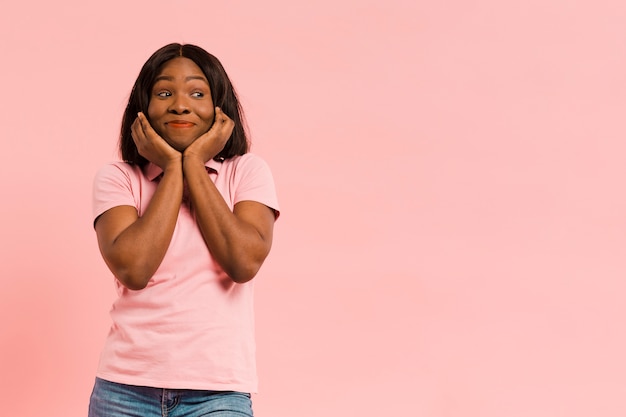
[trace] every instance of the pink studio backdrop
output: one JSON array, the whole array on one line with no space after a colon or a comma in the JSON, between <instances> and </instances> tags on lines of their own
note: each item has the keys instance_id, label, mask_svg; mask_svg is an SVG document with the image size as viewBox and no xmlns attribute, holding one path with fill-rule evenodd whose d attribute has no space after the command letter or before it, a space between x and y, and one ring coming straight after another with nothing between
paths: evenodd
<instances>
[{"instance_id":1,"label":"pink studio backdrop","mask_svg":"<svg viewBox=\"0 0 626 417\"><path fill-rule=\"evenodd\" d=\"M13 2L0 13L2 99L0 109L4 153L0 166L0 286L0 387L3 416L85 416L99 353L109 325L108 310L114 294L112 279L98 253L90 211L91 178L98 167L117 156L115 147L123 105L141 65L156 48L173 41L197 43L220 57L241 94L253 136L253 150L271 163L284 213L277 224L274 249L257 280L257 333L261 392L253 398L258 416L590 417L626 416L626 302L626 188L625 139L626 3L617 0L335 1L299 2L273 0L262 2L130 1L92 5L85 1Z\"/></svg>"}]
</instances>

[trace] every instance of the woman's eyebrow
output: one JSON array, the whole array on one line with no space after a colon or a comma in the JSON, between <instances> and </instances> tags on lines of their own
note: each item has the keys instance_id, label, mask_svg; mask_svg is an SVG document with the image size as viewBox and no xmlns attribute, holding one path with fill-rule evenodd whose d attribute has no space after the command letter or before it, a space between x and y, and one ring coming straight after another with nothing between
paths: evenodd
<instances>
[{"instance_id":1,"label":"woman's eyebrow","mask_svg":"<svg viewBox=\"0 0 626 417\"><path fill-rule=\"evenodd\" d=\"M208 82L204 76L197 75L193 75L191 76L187 76L185 79L186 82L193 80L201 80L207 83L208 85ZM162 80L169 81L174 81L175 77L166 75L162 75L155 78L155 83Z\"/></svg>"}]
</instances>

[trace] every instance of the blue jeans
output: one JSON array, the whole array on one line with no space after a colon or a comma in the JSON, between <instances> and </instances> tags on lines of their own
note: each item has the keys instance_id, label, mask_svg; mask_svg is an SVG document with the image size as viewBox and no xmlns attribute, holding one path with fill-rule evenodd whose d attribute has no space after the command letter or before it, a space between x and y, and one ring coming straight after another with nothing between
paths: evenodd
<instances>
[{"instance_id":1,"label":"blue jeans","mask_svg":"<svg viewBox=\"0 0 626 417\"><path fill-rule=\"evenodd\" d=\"M250 394L231 391L214 391L165 389L127 385L111 382L97 378L96 379L89 405L89 417L223 417L253 417Z\"/></svg>"}]
</instances>

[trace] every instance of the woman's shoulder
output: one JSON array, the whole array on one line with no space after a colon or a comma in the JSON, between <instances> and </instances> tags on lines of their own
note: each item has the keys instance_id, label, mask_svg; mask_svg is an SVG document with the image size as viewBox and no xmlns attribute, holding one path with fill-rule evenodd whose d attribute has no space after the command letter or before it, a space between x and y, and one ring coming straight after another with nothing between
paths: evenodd
<instances>
[{"instance_id":1,"label":"woman's shoulder","mask_svg":"<svg viewBox=\"0 0 626 417\"><path fill-rule=\"evenodd\" d=\"M123 161L111 161L99 167L94 176L94 180L97 181L105 179L122 178L133 179L137 180L144 176L141 166Z\"/></svg>"},{"instance_id":2,"label":"woman's shoulder","mask_svg":"<svg viewBox=\"0 0 626 417\"><path fill-rule=\"evenodd\" d=\"M227 169L238 170L246 169L244 170L269 169L267 162L263 158L256 154L249 152L242 155L235 156L231 158L227 159L222 162L223 166Z\"/></svg>"},{"instance_id":3,"label":"woman's shoulder","mask_svg":"<svg viewBox=\"0 0 626 417\"><path fill-rule=\"evenodd\" d=\"M137 174L142 172L142 168L135 164L124 161L116 160L118 161L110 161L104 164L98 168L97 173L105 172L103 173L110 172L121 172L131 174Z\"/></svg>"},{"instance_id":4,"label":"woman's shoulder","mask_svg":"<svg viewBox=\"0 0 626 417\"><path fill-rule=\"evenodd\" d=\"M237 155L231 158L225 160L224 162L234 163L235 165L245 163L265 163L263 158L256 154L251 152L248 152L242 155Z\"/></svg>"}]
</instances>

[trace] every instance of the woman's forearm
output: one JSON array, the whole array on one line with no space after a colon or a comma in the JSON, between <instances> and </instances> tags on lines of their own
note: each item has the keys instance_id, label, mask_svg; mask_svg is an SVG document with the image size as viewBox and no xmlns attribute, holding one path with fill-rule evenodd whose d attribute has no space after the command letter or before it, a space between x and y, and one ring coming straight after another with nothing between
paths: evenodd
<instances>
[{"instance_id":1,"label":"woman's forearm","mask_svg":"<svg viewBox=\"0 0 626 417\"><path fill-rule=\"evenodd\" d=\"M250 202L243 202L238 204L232 212L207 173L204 163L201 159L192 157L185 157L183 161L183 171L198 224L206 244L213 257L229 276L236 282L242 283L248 281L254 277L268 254L271 246L274 215L270 209L260 203Z\"/></svg>"},{"instance_id":2,"label":"woman's forearm","mask_svg":"<svg viewBox=\"0 0 626 417\"><path fill-rule=\"evenodd\" d=\"M141 289L145 287L161 263L169 246L175 228L183 192L183 178L181 164L179 160L177 164L172 163L166 168L153 196L143 215L139 217L134 209L129 207L116 207L103 214L96 224L100 248L105 261L113 273L123 285L131 289Z\"/></svg>"}]
</instances>

